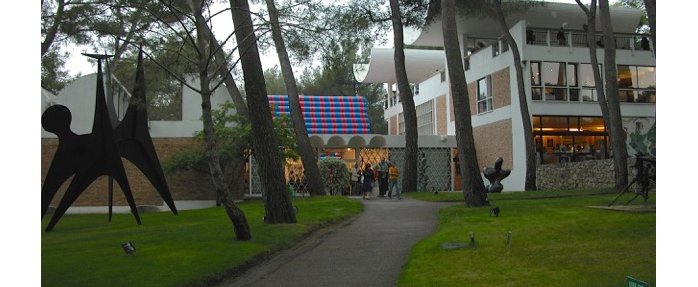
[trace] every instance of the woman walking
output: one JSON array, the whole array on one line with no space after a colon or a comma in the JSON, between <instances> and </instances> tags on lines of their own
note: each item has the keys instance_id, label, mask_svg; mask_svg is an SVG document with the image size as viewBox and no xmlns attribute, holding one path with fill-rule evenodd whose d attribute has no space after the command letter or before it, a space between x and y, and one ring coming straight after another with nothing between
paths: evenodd
<instances>
[{"instance_id":1,"label":"woman walking","mask_svg":"<svg viewBox=\"0 0 698 287\"><path fill-rule=\"evenodd\" d=\"M362 186L363 192L363 199L370 199L369 193L371 193L373 188L373 183L375 179L374 176L374 172L371 168L371 164L367 162L364 169L361 174L362 174L363 178Z\"/></svg>"}]
</instances>

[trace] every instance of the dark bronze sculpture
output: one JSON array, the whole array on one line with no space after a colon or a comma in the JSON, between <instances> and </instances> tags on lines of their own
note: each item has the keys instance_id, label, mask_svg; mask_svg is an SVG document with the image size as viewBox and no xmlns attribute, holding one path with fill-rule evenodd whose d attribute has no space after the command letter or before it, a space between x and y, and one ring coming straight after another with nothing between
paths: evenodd
<instances>
[{"instance_id":1,"label":"dark bronze sculpture","mask_svg":"<svg viewBox=\"0 0 698 287\"><path fill-rule=\"evenodd\" d=\"M642 153L637 153L634 168L637 170L634 178L616 197L613 201L608 204L608 207L612 205L626 192L635 184L635 196L624 205L627 205L639 196L642 196L644 200L644 204L646 205L649 197L649 190L651 182L656 182L656 174L655 170L656 166L656 158Z\"/></svg>"},{"instance_id":2,"label":"dark bronze sculpture","mask_svg":"<svg viewBox=\"0 0 698 287\"><path fill-rule=\"evenodd\" d=\"M59 140L59 144L45 179L42 189L42 217L47 213L49 205L59 188L70 176L74 176L45 231L51 231L70 206L89 185L102 175L113 177L119 184L125 196L131 211L140 226L141 222L121 159L121 155L134 163L148 178L173 212L177 213L150 137L148 132L145 104L144 79L142 67L142 54L139 53L138 71L133 96L123 122L114 131L109 116L103 87L102 60L112 56L106 55L83 54L98 59L97 88L93 128L91 134L77 135L70 130L71 114L67 107L60 105L50 106L42 116L42 125L44 129L57 135ZM110 193L109 204L110 219L112 202Z\"/></svg>"},{"instance_id":3,"label":"dark bronze sculpture","mask_svg":"<svg viewBox=\"0 0 698 287\"><path fill-rule=\"evenodd\" d=\"M488 179L490 183L487 187L487 193L498 193L503 190L503 186L500 181L509 176L511 172L511 170L501 168L503 160L501 157L497 157L494 168L488 167L484 169L484 176Z\"/></svg>"}]
</instances>

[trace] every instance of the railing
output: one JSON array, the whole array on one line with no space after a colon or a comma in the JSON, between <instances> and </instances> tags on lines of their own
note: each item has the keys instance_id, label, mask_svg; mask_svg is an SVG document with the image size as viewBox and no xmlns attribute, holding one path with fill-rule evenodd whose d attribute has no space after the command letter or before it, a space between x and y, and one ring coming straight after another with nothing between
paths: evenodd
<instances>
[{"instance_id":1,"label":"railing","mask_svg":"<svg viewBox=\"0 0 698 287\"><path fill-rule=\"evenodd\" d=\"M563 31L562 37L559 37L560 30L540 28L529 28L526 32L526 43L530 45L560 47L588 47L586 39L586 31L572 30ZM648 35L642 34L614 33L616 49L625 50L651 50L654 48ZM595 42L597 47L600 48L604 47L603 35L597 32Z\"/></svg>"}]
</instances>

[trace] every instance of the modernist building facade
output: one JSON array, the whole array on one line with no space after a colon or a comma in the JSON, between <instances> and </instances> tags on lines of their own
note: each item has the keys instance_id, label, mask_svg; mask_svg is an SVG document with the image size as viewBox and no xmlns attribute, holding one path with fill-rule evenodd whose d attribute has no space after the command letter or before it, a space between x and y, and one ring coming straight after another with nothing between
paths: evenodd
<instances>
[{"instance_id":1,"label":"modernist building facade","mask_svg":"<svg viewBox=\"0 0 698 287\"><path fill-rule=\"evenodd\" d=\"M332 157L342 159L349 168L355 164L363 165L367 163L376 164L384 158L390 159L402 167L404 160L404 136L372 134L368 122L366 103L364 97L354 96L331 97L325 96L300 96L311 143L316 149L319 158ZM203 128L201 117L201 96L186 86L181 87L181 116L171 120L149 120L148 125L159 160L164 161L180 151L195 148L198 144L193 138L193 134ZM68 84L57 96L43 89L40 97L42 113L51 105L58 104L68 107L72 117L70 128L76 135L91 133L94 114L94 95L96 87L97 74L90 74L79 78ZM419 140L422 164L422 189L451 190L454 182L451 176L451 150L456 146L455 137L422 136ZM209 175L203 172L187 171L165 174L178 210L215 206L216 194ZM101 177L87 188L67 212L74 213L107 212L107 177ZM163 210L168 210L154 188L133 164L123 159L125 169L137 204L159 207ZM42 144L42 182L45 177L58 145L58 139L55 135L41 128ZM120 119L124 116L130 96L126 90L117 86L106 92L111 111ZM261 183L254 158L250 157L245 173L247 188L245 197L261 196ZM300 161L286 160L286 181L300 183L297 189L304 189L303 168ZM275 95L269 98L275 116L289 113L285 96ZM218 88L211 97L214 109L231 99L225 88ZM120 191L120 187L115 184L114 212L130 212ZM68 184L64 184L55 197L52 206L56 206ZM190 86L198 86L199 82L194 76L188 79Z\"/></svg>"},{"instance_id":2,"label":"modernist building facade","mask_svg":"<svg viewBox=\"0 0 698 287\"><path fill-rule=\"evenodd\" d=\"M521 115L513 56L495 21L487 18L470 17L457 19L469 96L470 110L478 158L481 169L492 164L497 157L504 157L504 167L512 170L512 175L503 181L506 190L524 190L525 158L522 119L528 116L532 122L541 164L558 163L561 159L574 161L606 158L612 153L597 97L584 28L586 21L585 13L575 4L549 3L544 6L507 17L510 32L518 45L524 72L525 94L530 114ZM611 15L616 41L616 56L623 122L627 133L628 152L631 156L638 152L655 154L656 82L656 58L648 38L634 33L642 11L628 8L611 8ZM419 135L455 135L453 104L448 84L450 78L446 70L441 22L438 18L434 23L421 30L406 34L406 44L421 48L405 50L408 77L412 86L416 108ZM393 69L393 48L373 48L369 63L355 65L355 76L358 81L369 83L384 83L387 90L384 106L390 134L397 135L404 133L404 119ZM596 50L603 77L603 49L599 43Z\"/></svg>"}]
</instances>

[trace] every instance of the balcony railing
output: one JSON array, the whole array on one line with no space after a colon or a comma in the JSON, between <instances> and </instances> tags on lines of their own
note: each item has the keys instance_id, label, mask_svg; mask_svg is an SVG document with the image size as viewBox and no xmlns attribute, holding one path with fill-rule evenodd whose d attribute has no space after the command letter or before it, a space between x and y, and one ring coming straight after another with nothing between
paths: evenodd
<instances>
[{"instance_id":1,"label":"balcony railing","mask_svg":"<svg viewBox=\"0 0 698 287\"><path fill-rule=\"evenodd\" d=\"M563 31L562 37L559 37L560 30L540 28L528 28L526 34L526 43L530 45L560 47L587 47L586 31L574 30L567 30ZM640 34L616 33L614 36L616 49L625 50L653 50L653 45L649 36L650 35ZM595 43L598 48L604 48L603 34L597 33Z\"/></svg>"}]
</instances>

